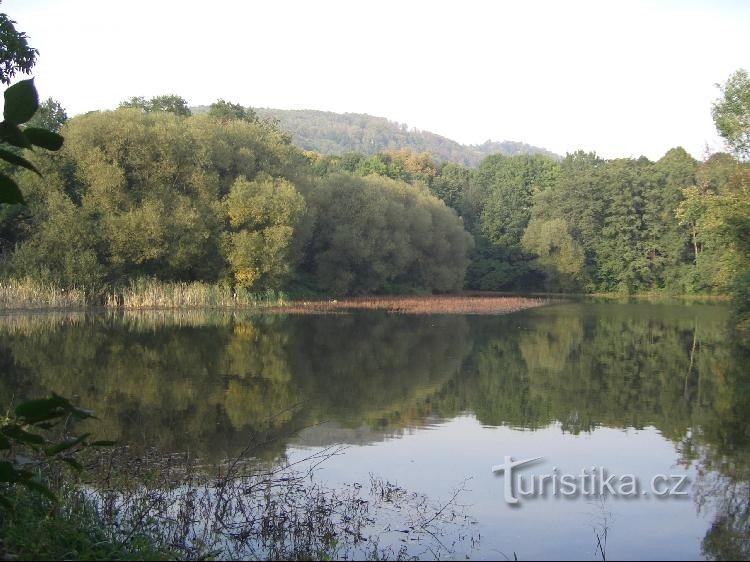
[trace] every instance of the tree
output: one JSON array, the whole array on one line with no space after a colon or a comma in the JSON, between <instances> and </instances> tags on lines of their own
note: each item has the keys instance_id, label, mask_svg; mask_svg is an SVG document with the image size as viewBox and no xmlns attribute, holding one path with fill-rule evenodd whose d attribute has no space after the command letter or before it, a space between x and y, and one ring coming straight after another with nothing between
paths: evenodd
<instances>
[{"instance_id":1,"label":"tree","mask_svg":"<svg viewBox=\"0 0 750 562\"><path fill-rule=\"evenodd\" d=\"M455 212L425 189L385 177L371 175L363 178L345 173L326 176L310 194L310 203L315 222L304 262L307 271L315 280L319 288L335 294L362 294L378 292L428 291L445 292L462 288L472 241Z\"/></svg>"},{"instance_id":2,"label":"tree","mask_svg":"<svg viewBox=\"0 0 750 562\"><path fill-rule=\"evenodd\" d=\"M15 30L15 21L9 19L5 13L0 14L0 81L4 84L10 84L11 80L17 72L29 74L35 64L38 51L28 45L26 33Z\"/></svg>"},{"instance_id":3,"label":"tree","mask_svg":"<svg viewBox=\"0 0 750 562\"><path fill-rule=\"evenodd\" d=\"M253 182L241 177L235 181L226 202L228 218L232 231L225 236L224 250L237 284L249 289L264 289L277 287L291 269L289 253L295 228L305 211L305 201L290 182L281 178L273 178L267 174L260 174Z\"/></svg>"},{"instance_id":4,"label":"tree","mask_svg":"<svg viewBox=\"0 0 750 562\"><path fill-rule=\"evenodd\" d=\"M60 128L69 120L67 114L60 102L50 97L41 103L37 112L28 123L28 126L38 127L59 133Z\"/></svg>"},{"instance_id":5,"label":"tree","mask_svg":"<svg viewBox=\"0 0 750 562\"><path fill-rule=\"evenodd\" d=\"M179 116L190 116L191 114L187 101L178 95L170 94L153 97L149 100L141 96L136 97L132 97L127 100L120 103L119 108L135 108L140 109L145 112L166 112L175 114Z\"/></svg>"},{"instance_id":6,"label":"tree","mask_svg":"<svg viewBox=\"0 0 750 562\"><path fill-rule=\"evenodd\" d=\"M539 263L542 267L545 274L545 288L549 291L559 292L570 291L579 288L585 265L585 256L582 248L572 237L569 232L567 222L563 219L553 219L549 221L542 221L537 219L530 222L524 234L522 241L524 249L537 255Z\"/></svg>"},{"instance_id":7,"label":"tree","mask_svg":"<svg viewBox=\"0 0 750 562\"><path fill-rule=\"evenodd\" d=\"M252 108L246 108L239 104L233 103L220 99L210 105L208 115L212 118L224 121L236 120L254 122L258 122L258 116Z\"/></svg>"},{"instance_id":8,"label":"tree","mask_svg":"<svg viewBox=\"0 0 750 562\"><path fill-rule=\"evenodd\" d=\"M722 91L723 97L718 99L713 105L712 114L718 132L726 141L730 149L739 159L746 160L750 157L750 78L746 70L740 69L731 75L724 85L716 84Z\"/></svg>"}]
</instances>

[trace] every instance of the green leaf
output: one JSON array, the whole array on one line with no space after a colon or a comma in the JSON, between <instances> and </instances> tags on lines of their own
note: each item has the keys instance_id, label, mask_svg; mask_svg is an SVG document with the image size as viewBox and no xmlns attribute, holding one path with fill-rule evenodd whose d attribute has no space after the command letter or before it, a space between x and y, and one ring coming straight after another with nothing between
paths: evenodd
<instances>
[{"instance_id":1,"label":"green leaf","mask_svg":"<svg viewBox=\"0 0 750 562\"><path fill-rule=\"evenodd\" d=\"M86 433L76 438L65 440L52 446L45 449L45 454L48 456L53 456L59 453L70 449L83 442L83 441L92 434Z\"/></svg>"},{"instance_id":2,"label":"green leaf","mask_svg":"<svg viewBox=\"0 0 750 562\"><path fill-rule=\"evenodd\" d=\"M13 153L7 150L0 148L0 158L12 164L23 167L34 172L41 177L41 174L34 165L24 158Z\"/></svg>"},{"instance_id":3,"label":"green leaf","mask_svg":"<svg viewBox=\"0 0 750 562\"><path fill-rule=\"evenodd\" d=\"M41 128L29 127L23 130L23 134L28 141L33 145L53 151L59 150L63 145L64 137L56 133Z\"/></svg>"},{"instance_id":4,"label":"green leaf","mask_svg":"<svg viewBox=\"0 0 750 562\"><path fill-rule=\"evenodd\" d=\"M66 413L66 406L70 406L69 402L59 397L53 396L52 398L32 400L21 403L15 410L16 416L22 419L25 423L32 424L53 419L63 417Z\"/></svg>"},{"instance_id":5,"label":"green leaf","mask_svg":"<svg viewBox=\"0 0 750 562\"><path fill-rule=\"evenodd\" d=\"M34 84L34 78L26 80L22 80L5 90L4 95L5 100L4 115L4 120L18 125L26 122L31 119L36 112L39 106L38 94Z\"/></svg>"},{"instance_id":6,"label":"green leaf","mask_svg":"<svg viewBox=\"0 0 750 562\"><path fill-rule=\"evenodd\" d=\"M24 430L16 424L10 424L0 428L0 432L7 437L20 442L35 445L44 443L44 437L40 435L28 432Z\"/></svg>"},{"instance_id":7,"label":"green leaf","mask_svg":"<svg viewBox=\"0 0 750 562\"><path fill-rule=\"evenodd\" d=\"M52 398L32 400L20 404L15 410L16 416L22 419L22 421L28 424L37 424L70 415L79 420L93 417L90 411L77 408L71 404L68 400L56 394L52 393Z\"/></svg>"},{"instance_id":8,"label":"green leaf","mask_svg":"<svg viewBox=\"0 0 750 562\"><path fill-rule=\"evenodd\" d=\"M26 204L17 184L10 178L4 174L0 173L0 204Z\"/></svg>"},{"instance_id":9,"label":"green leaf","mask_svg":"<svg viewBox=\"0 0 750 562\"><path fill-rule=\"evenodd\" d=\"M5 142L20 148L31 148L32 146L30 142L18 126L7 121L0 122L0 141Z\"/></svg>"}]
</instances>

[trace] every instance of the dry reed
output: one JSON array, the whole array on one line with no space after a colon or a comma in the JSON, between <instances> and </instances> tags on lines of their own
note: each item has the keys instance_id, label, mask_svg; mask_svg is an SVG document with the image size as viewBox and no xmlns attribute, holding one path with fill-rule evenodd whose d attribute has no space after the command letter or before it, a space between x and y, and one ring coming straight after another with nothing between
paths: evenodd
<instances>
[{"instance_id":1,"label":"dry reed","mask_svg":"<svg viewBox=\"0 0 750 562\"><path fill-rule=\"evenodd\" d=\"M48 309L83 308L86 304L86 294L84 290L75 288L71 289L63 289L53 284L36 281L28 278L22 279L7 279L0 282L0 310L25 310Z\"/></svg>"},{"instance_id":2,"label":"dry reed","mask_svg":"<svg viewBox=\"0 0 750 562\"><path fill-rule=\"evenodd\" d=\"M171 283L141 279L132 282L123 290L107 294L104 301L105 307L131 309L169 309L192 308L255 308L271 306L284 306L286 301L282 293L271 290L260 292L252 292L242 288L233 289L227 285L211 284L198 282L186 283L177 282Z\"/></svg>"},{"instance_id":3,"label":"dry reed","mask_svg":"<svg viewBox=\"0 0 750 562\"><path fill-rule=\"evenodd\" d=\"M548 298L504 297L453 296L393 296L345 298L340 300L292 301L282 308L272 308L271 310L292 314L312 314L338 312L353 310L384 310L395 313L414 314L467 314L494 315L511 313L556 302Z\"/></svg>"}]
</instances>

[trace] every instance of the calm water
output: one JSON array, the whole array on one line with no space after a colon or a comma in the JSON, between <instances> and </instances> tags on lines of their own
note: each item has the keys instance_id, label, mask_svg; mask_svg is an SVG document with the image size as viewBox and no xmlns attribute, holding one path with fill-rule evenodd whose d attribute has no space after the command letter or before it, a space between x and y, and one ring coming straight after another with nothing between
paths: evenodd
<instances>
[{"instance_id":1,"label":"calm water","mask_svg":"<svg viewBox=\"0 0 750 562\"><path fill-rule=\"evenodd\" d=\"M137 447L155 444L166 450L190 450L204 458L219 459L240 451L250 435L281 436L260 453L266 459L298 459L334 443L348 444L346 452L327 461L317 477L332 485L368 481L370 473L442 500L465 482L460 499L477 522L471 532L482 539L472 548L462 544L455 556L532 559L545 557L596 559L596 533L608 526L607 558L747 558L750 554L750 351L729 338L729 309L716 305L615 304L579 303L551 306L507 316L409 316L375 312L312 316L235 315L184 313L0 316L1 403L54 391L75 398L100 416L96 437L120 439ZM634 497L525 497L514 507L504 501L504 477L491 472L508 455L515 459L544 458L518 473L526 478L546 474L573 474L599 466L616 475L634 475L642 487ZM660 499L644 494L656 474L688 478L687 496Z\"/></svg>"}]
</instances>

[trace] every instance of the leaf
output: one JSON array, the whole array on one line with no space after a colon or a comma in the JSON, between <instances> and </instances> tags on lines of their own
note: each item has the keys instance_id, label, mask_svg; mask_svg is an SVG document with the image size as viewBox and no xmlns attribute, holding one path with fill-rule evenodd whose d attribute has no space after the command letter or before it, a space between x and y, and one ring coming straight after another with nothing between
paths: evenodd
<instances>
[{"instance_id":1,"label":"leaf","mask_svg":"<svg viewBox=\"0 0 750 562\"><path fill-rule=\"evenodd\" d=\"M0 204L26 204L17 184L10 178L4 174L0 173Z\"/></svg>"},{"instance_id":2,"label":"leaf","mask_svg":"<svg viewBox=\"0 0 750 562\"><path fill-rule=\"evenodd\" d=\"M73 406L70 401L52 392L52 398L32 400L20 404L15 410L16 416L20 418L24 422L28 424L37 424L65 416L70 415L79 420L93 418L91 412Z\"/></svg>"},{"instance_id":3,"label":"leaf","mask_svg":"<svg viewBox=\"0 0 750 562\"><path fill-rule=\"evenodd\" d=\"M66 412L66 405L70 405L67 401L54 396L52 398L31 400L20 404L15 410L16 416L22 419L25 423L32 424L57 418L64 416Z\"/></svg>"},{"instance_id":4,"label":"leaf","mask_svg":"<svg viewBox=\"0 0 750 562\"><path fill-rule=\"evenodd\" d=\"M44 440L43 436L25 431L22 428L15 424L9 424L1 428L0 431L4 435L16 441L33 445L38 444L43 444Z\"/></svg>"},{"instance_id":5,"label":"leaf","mask_svg":"<svg viewBox=\"0 0 750 562\"><path fill-rule=\"evenodd\" d=\"M65 440L52 446L45 449L45 454L48 456L53 456L59 453L70 449L83 442L87 437L91 435L90 433L86 433L76 438Z\"/></svg>"},{"instance_id":6,"label":"leaf","mask_svg":"<svg viewBox=\"0 0 750 562\"><path fill-rule=\"evenodd\" d=\"M34 84L34 78L26 80L22 80L5 90L4 95L5 100L4 115L4 120L18 125L26 122L33 117L39 106L38 94Z\"/></svg>"},{"instance_id":7,"label":"leaf","mask_svg":"<svg viewBox=\"0 0 750 562\"><path fill-rule=\"evenodd\" d=\"M41 174L38 170L34 165L24 158L13 153L7 150L0 148L0 158L12 164L20 166L25 168L34 172L41 177Z\"/></svg>"},{"instance_id":8,"label":"leaf","mask_svg":"<svg viewBox=\"0 0 750 562\"><path fill-rule=\"evenodd\" d=\"M20 148L31 148L32 146L30 142L18 126L7 121L0 122L0 141L5 142Z\"/></svg>"},{"instance_id":9,"label":"leaf","mask_svg":"<svg viewBox=\"0 0 750 562\"><path fill-rule=\"evenodd\" d=\"M28 141L33 145L53 151L59 150L63 145L64 141L64 137L56 133L41 128L29 127L23 130L23 134Z\"/></svg>"}]
</instances>

